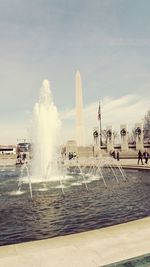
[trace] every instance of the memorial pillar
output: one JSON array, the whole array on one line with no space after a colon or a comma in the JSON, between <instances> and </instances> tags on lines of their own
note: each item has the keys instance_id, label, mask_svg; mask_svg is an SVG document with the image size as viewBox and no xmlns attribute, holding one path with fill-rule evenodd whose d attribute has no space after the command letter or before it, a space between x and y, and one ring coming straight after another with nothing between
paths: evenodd
<instances>
[{"instance_id":1,"label":"memorial pillar","mask_svg":"<svg viewBox=\"0 0 150 267\"><path fill-rule=\"evenodd\" d=\"M107 152L112 152L114 149L114 138L113 137L112 126L108 126L106 130L107 140Z\"/></svg>"},{"instance_id":2,"label":"memorial pillar","mask_svg":"<svg viewBox=\"0 0 150 267\"><path fill-rule=\"evenodd\" d=\"M143 150L144 149L143 138L143 124L141 123L137 123L136 125L135 123L135 128L136 142L136 150L138 151L139 150Z\"/></svg>"},{"instance_id":3,"label":"memorial pillar","mask_svg":"<svg viewBox=\"0 0 150 267\"><path fill-rule=\"evenodd\" d=\"M120 128L121 142L121 151L125 151L124 152L128 151L128 136L127 125L121 125Z\"/></svg>"},{"instance_id":4,"label":"memorial pillar","mask_svg":"<svg viewBox=\"0 0 150 267\"><path fill-rule=\"evenodd\" d=\"M100 151L99 144L99 131L98 127L94 127L96 128L93 128L93 135L94 141L93 154L95 157L99 156Z\"/></svg>"}]
</instances>

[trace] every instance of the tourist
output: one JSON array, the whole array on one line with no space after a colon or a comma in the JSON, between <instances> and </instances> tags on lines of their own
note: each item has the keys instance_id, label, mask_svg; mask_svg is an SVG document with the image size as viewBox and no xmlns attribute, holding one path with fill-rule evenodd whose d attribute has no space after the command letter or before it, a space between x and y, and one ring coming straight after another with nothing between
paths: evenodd
<instances>
[{"instance_id":1,"label":"tourist","mask_svg":"<svg viewBox=\"0 0 150 267\"><path fill-rule=\"evenodd\" d=\"M149 157L149 153L146 151L144 151L143 156L145 160L146 165L148 162Z\"/></svg>"},{"instance_id":2,"label":"tourist","mask_svg":"<svg viewBox=\"0 0 150 267\"><path fill-rule=\"evenodd\" d=\"M120 155L118 150L117 152L117 161L121 160L120 159Z\"/></svg>"},{"instance_id":3,"label":"tourist","mask_svg":"<svg viewBox=\"0 0 150 267\"><path fill-rule=\"evenodd\" d=\"M26 153L23 153L22 157L22 161L25 161L26 159Z\"/></svg>"},{"instance_id":4,"label":"tourist","mask_svg":"<svg viewBox=\"0 0 150 267\"><path fill-rule=\"evenodd\" d=\"M139 164L140 160L143 166L143 158L142 160L143 156L141 150L139 150L138 155L138 163L136 164Z\"/></svg>"},{"instance_id":5,"label":"tourist","mask_svg":"<svg viewBox=\"0 0 150 267\"><path fill-rule=\"evenodd\" d=\"M77 156L76 152L73 152L73 158L75 159Z\"/></svg>"},{"instance_id":6,"label":"tourist","mask_svg":"<svg viewBox=\"0 0 150 267\"><path fill-rule=\"evenodd\" d=\"M116 158L115 151L115 150L110 154L112 155L114 159Z\"/></svg>"},{"instance_id":7,"label":"tourist","mask_svg":"<svg viewBox=\"0 0 150 267\"><path fill-rule=\"evenodd\" d=\"M20 151L17 155L17 159L16 164L22 164L21 155Z\"/></svg>"},{"instance_id":8,"label":"tourist","mask_svg":"<svg viewBox=\"0 0 150 267\"><path fill-rule=\"evenodd\" d=\"M69 152L69 155L68 156L70 161L73 157L73 153L71 152Z\"/></svg>"}]
</instances>

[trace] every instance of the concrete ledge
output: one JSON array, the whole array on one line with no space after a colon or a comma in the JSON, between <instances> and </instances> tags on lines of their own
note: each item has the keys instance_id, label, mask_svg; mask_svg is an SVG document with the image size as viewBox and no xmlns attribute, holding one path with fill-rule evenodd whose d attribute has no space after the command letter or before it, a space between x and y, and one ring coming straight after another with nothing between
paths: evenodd
<instances>
[{"instance_id":1,"label":"concrete ledge","mask_svg":"<svg viewBox=\"0 0 150 267\"><path fill-rule=\"evenodd\" d=\"M150 253L150 217L148 217L143 219L135 221L96 230L82 233L49 239L6 246L0 247L0 266L5 267L61 267L81 267L79 266L88 267L97 267L131 258Z\"/></svg>"},{"instance_id":2,"label":"concrete ledge","mask_svg":"<svg viewBox=\"0 0 150 267\"><path fill-rule=\"evenodd\" d=\"M125 169L129 169L133 170L131 169L136 170L141 170L150 171L150 167L148 167L141 165L143 166L140 166L136 165L138 166L134 165L135 166L127 165L122 165L122 168Z\"/></svg>"}]
</instances>

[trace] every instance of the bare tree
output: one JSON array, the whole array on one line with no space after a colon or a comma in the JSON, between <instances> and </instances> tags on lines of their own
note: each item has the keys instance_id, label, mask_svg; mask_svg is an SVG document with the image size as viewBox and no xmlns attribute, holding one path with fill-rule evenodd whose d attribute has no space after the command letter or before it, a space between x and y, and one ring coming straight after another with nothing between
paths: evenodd
<instances>
[{"instance_id":1,"label":"bare tree","mask_svg":"<svg viewBox=\"0 0 150 267\"><path fill-rule=\"evenodd\" d=\"M135 144L136 140L135 126L131 131L128 136L128 142L131 144Z\"/></svg>"},{"instance_id":2,"label":"bare tree","mask_svg":"<svg viewBox=\"0 0 150 267\"><path fill-rule=\"evenodd\" d=\"M144 118L144 140L149 140L150 138L150 110L148 110L147 113Z\"/></svg>"},{"instance_id":3,"label":"bare tree","mask_svg":"<svg viewBox=\"0 0 150 267\"><path fill-rule=\"evenodd\" d=\"M103 144L106 145L107 143L107 132L105 128L103 131L102 129L102 136Z\"/></svg>"},{"instance_id":4,"label":"bare tree","mask_svg":"<svg viewBox=\"0 0 150 267\"><path fill-rule=\"evenodd\" d=\"M118 138L119 134L117 130L115 130L113 131L114 141Z\"/></svg>"}]
</instances>

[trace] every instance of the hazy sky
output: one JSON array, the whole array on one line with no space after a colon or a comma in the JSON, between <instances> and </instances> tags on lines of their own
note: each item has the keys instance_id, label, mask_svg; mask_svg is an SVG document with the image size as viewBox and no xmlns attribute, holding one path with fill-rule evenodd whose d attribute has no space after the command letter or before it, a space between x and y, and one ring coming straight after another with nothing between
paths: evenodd
<instances>
[{"instance_id":1,"label":"hazy sky","mask_svg":"<svg viewBox=\"0 0 150 267\"><path fill-rule=\"evenodd\" d=\"M11 143L16 143L17 138L24 138L34 103L38 100L39 92L43 79L50 79L54 101L57 106L62 118L64 138L72 138L74 129L75 81L75 74L77 69L79 69L82 77L85 112L85 120L88 132L92 134L92 129L97 123L97 112L99 99L102 99L103 123L103 127L112 124L117 128L122 121L131 125L141 120L150 106L150 0L43 0L0 0L0 122L0 144Z\"/></svg>"}]
</instances>

